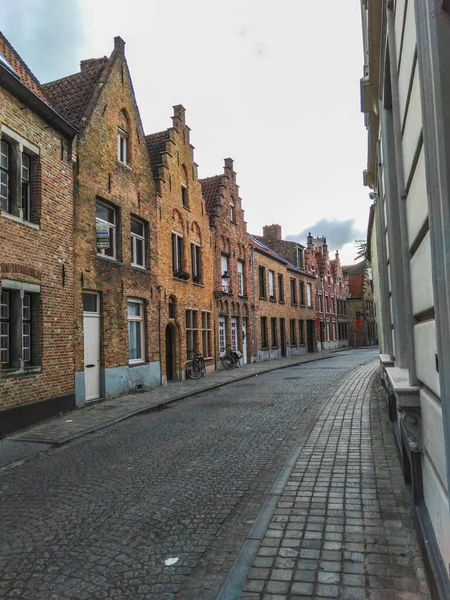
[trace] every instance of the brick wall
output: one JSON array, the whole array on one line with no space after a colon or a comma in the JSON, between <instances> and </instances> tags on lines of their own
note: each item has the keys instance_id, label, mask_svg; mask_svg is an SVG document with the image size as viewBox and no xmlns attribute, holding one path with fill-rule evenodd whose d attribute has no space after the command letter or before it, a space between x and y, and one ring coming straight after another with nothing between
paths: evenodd
<instances>
[{"instance_id":1,"label":"brick wall","mask_svg":"<svg viewBox=\"0 0 450 600\"><path fill-rule=\"evenodd\" d=\"M18 367L0 370L0 411L17 406L73 394L74 390L73 291L73 201L72 197L73 173L69 142L29 109L24 110L23 105L5 90L0 89L0 125L7 128L39 151L39 158L33 158L32 175L32 218L35 223L31 225L17 218L8 218L7 213L0 214L0 287L6 290L8 285L29 284L40 287L40 294L33 295L32 334L32 360L23 373L14 375Z\"/></svg>"}]
</instances>

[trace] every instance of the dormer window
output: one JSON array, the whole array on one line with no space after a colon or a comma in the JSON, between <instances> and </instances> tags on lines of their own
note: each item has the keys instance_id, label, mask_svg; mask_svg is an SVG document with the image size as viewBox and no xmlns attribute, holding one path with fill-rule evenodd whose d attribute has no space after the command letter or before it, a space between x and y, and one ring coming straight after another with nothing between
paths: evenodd
<instances>
[{"instance_id":1,"label":"dormer window","mask_svg":"<svg viewBox=\"0 0 450 600\"><path fill-rule=\"evenodd\" d=\"M118 160L123 164L128 164L129 160L128 159L128 145L129 133L119 127L118 132Z\"/></svg>"}]
</instances>

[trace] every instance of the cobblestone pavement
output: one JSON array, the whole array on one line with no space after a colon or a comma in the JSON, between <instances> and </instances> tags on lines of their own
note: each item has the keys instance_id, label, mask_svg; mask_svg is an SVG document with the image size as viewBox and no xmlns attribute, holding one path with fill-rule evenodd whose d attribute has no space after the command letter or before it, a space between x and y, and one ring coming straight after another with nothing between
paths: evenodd
<instances>
[{"instance_id":1,"label":"cobblestone pavement","mask_svg":"<svg viewBox=\"0 0 450 600\"><path fill-rule=\"evenodd\" d=\"M329 359L268 373L207 392L159 411L133 418L65 445L37 455L33 460L4 473L0 478L0 598L27 600L116 600L172 600L182 596L185 583L195 582L187 599L213 598L230 568L266 497L291 451L314 423L318 413L340 381L360 364L375 360L376 349L337 354ZM212 557L216 562L211 578L195 577L202 555ZM218 541L227 549L223 554L215 545ZM169 558L177 559L172 566L166 562Z\"/></svg>"},{"instance_id":2,"label":"cobblestone pavement","mask_svg":"<svg viewBox=\"0 0 450 600\"><path fill-rule=\"evenodd\" d=\"M424 600L430 598L412 524L411 514L384 401L374 365L360 368L343 382L318 419L286 483L247 576L240 598L244 600L354 599L359 600Z\"/></svg>"}]
</instances>

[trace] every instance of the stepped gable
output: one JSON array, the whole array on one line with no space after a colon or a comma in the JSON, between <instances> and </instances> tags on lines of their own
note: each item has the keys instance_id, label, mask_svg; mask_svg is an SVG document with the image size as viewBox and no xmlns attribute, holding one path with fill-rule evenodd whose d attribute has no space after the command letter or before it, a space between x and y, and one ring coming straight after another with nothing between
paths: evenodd
<instances>
[{"instance_id":1,"label":"stepped gable","mask_svg":"<svg viewBox=\"0 0 450 600\"><path fill-rule=\"evenodd\" d=\"M91 59L87 61L82 61L82 70L78 73L47 83L42 86L46 94L52 103L65 117L73 126L79 126L83 119L87 117L87 107L93 95L96 86L100 79L104 69L108 62L108 58L105 57L97 59Z\"/></svg>"},{"instance_id":2,"label":"stepped gable","mask_svg":"<svg viewBox=\"0 0 450 600\"><path fill-rule=\"evenodd\" d=\"M219 186L222 184L223 175L217 175L201 179L199 179L202 187L202 194L206 204L206 210L208 214L212 214Z\"/></svg>"},{"instance_id":3,"label":"stepped gable","mask_svg":"<svg viewBox=\"0 0 450 600\"><path fill-rule=\"evenodd\" d=\"M364 281L364 277L366 268L366 260L362 260L354 265L351 265L342 267L343 272L348 279L349 297L352 298L363 298Z\"/></svg>"},{"instance_id":4,"label":"stepped gable","mask_svg":"<svg viewBox=\"0 0 450 600\"><path fill-rule=\"evenodd\" d=\"M4 35L0 31L0 51L14 70L16 75L25 86L47 104L50 105L49 100L44 92L43 87Z\"/></svg>"},{"instance_id":5,"label":"stepped gable","mask_svg":"<svg viewBox=\"0 0 450 600\"><path fill-rule=\"evenodd\" d=\"M159 177L159 168L162 164L162 155L166 150L166 142L170 140L167 128L166 130L152 134L146 135L145 139L151 163L153 175L155 179Z\"/></svg>"}]
</instances>

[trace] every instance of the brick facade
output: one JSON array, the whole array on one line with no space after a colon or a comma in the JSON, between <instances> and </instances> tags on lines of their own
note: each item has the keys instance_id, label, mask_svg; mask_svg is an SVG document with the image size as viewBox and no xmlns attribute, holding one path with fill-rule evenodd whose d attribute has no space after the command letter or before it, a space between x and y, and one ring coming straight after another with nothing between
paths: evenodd
<instances>
[{"instance_id":1,"label":"brick facade","mask_svg":"<svg viewBox=\"0 0 450 600\"><path fill-rule=\"evenodd\" d=\"M191 350L203 353L208 371L214 369L215 343L213 292L213 267L214 242L193 154L193 147L190 143L190 130L185 121L185 109L180 105L174 107L173 126L165 131L146 136L146 141L151 159L158 200L158 217L156 223L158 231L158 279L160 286L160 327L163 382L185 378L185 365Z\"/></svg>"},{"instance_id":2,"label":"brick facade","mask_svg":"<svg viewBox=\"0 0 450 600\"><path fill-rule=\"evenodd\" d=\"M355 346L366 346L373 345L378 343L377 334L377 327L375 317L375 309L373 288L373 284L370 268L365 259L355 265L347 266L343 267L343 271L347 279L348 283L349 293L347 301L348 317L348 337L350 345Z\"/></svg>"},{"instance_id":3,"label":"brick facade","mask_svg":"<svg viewBox=\"0 0 450 600\"><path fill-rule=\"evenodd\" d=\"M274 250L272 246L282 249L283 244L277 244L281 241L281 227L277 238L271 238L267 234L267 228L264 228L264 237L251 236L254 258L256 314L255 315L257 360L264 360L306 353L315 351L315 275L306 273L304 269L292 263L284 256ZM302 246L293 242L287 242L285 248L296 255L298 249L302 251Z\"/></svg>"},{"instance_id":4,"label":"brick facade","mask_svg":"<svg viewBox=\"0 0 450 600\"><path fill-rule=\"evenodd\" d=\"M231 346L243 353L243 362L253 362L255 358L254 331L254 320L252 316L253 292L252 265L252 252L243 209L232 158L227 158L224 162L224 175L218 175L201 180L202 187L211 226L214 236L214 290L216 314L215 329L217 333L215 354L217 367L221 368L220 357L224 352L226 346ZM229 277L222 277L226 273Z\"/></svg>"},{"instance_id":5,"label":"brick facade","mask_svg":"<svg viewBox=\"0 0 450 600\"><path fill-rule=\"evenodd\" d=\"M124 41L115 37L114 49L109 59L82 61L80 73L44 86L54 101L61 104L69 118L76 119L81 130L77 142L77 172L74 201L75 207L74 239L75 249L75 336L77 405L100 396L106 398L160 385L160 358L158 320L158 304L159 296L155 274L157 267L156 195L142 126L124 53ZM78 83L78 94L86 96L82 106L66 104L72 83ZM97 247L97 230L107 222L107 240L108 248L101 250ZM94 349L89 359L84 352ZM94 348L99 346L98 358Z\"/></svg>"},{"instance_id":6,"label":"brick facade","mask_svg":"<svg viewBox=\"0 0 450 600\"><path fill-rule=\"evenodd\" d=\"M25 426L36 420L38 413L47 416L73 408L74 402L73 275L73 196L72 139L76 131L50 108L38 83L4 37L0 33L0 50L21 77L10 75L2 63L2 87L0 91L0 130L2 161L0 231L1 354L0 367L0 436L16 428Z\"/></svg>"},{"instance_id":7,"label":"brick facade","mask_svg":"<svg viewBox=\"0 0 450 600\"><path fill-rule=\"evenodd\" d=\"M348 331L347 302L348 290L340 262L339 254L336 250L335 259L330 259L326 238L322 237L314 238L310 233L307 238L307 245L305 251L305 268L317 276L316 291L316 329L318 349L327 349L348 346Z\"/></svg>"}]
</instances>

